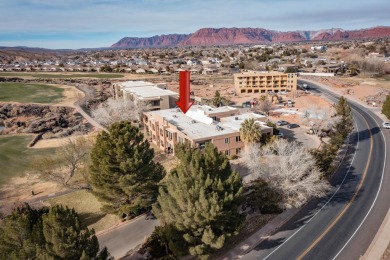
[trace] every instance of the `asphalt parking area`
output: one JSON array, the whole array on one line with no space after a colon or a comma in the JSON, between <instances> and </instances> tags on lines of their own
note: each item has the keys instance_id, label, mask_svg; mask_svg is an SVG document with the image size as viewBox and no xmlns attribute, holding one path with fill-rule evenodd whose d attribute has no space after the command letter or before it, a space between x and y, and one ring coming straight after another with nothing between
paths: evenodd
<instances>
[{"instance_id":1,"label":"asphalt parking area","mask_svg":"<svg viewBox=\"0 0 390 260\"><path fill-rule=\"evenodd\" d=\"M312 135L307 134L308 130L309 132L309 127L303 126L291 129L288 129L286 125L284 126L279 126L278 128L287 140L291 141L295 141L301 144L309 149L314 148L318 148L320 144L319 137Z\"/></svg>"}]
</instances>

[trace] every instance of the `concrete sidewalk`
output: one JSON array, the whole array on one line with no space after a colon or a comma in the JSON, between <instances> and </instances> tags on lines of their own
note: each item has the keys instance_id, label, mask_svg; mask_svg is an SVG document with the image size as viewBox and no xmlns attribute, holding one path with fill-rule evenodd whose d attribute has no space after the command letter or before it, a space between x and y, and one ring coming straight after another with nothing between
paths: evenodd
<instances>
[{"instance_id":1,"label":"concrete sidewalk","mask_svg":"<svg viewBox=\"0 0 390 260\"><path fill-rule=\"evenodd\" d=\"M363 254L362 260L381 259L381 258L388 246L390 242L390 208L383 222L378 231L371 244L364 255Z\"/></svg>"},{"instance_id":2,"label":"concrete sidewalk","mask_svg":"<svg viewBox=\"0 0 390 260\"><path fill-rule=\"evenodd\" d=\"M301 208L292 208L285 211L274 218L263 227L244 241L236 246L224 255L218 258L218 260L227 260L236 259L250 251L269 236L277 230L295 215Z\"/></svg>"}]
</instances>

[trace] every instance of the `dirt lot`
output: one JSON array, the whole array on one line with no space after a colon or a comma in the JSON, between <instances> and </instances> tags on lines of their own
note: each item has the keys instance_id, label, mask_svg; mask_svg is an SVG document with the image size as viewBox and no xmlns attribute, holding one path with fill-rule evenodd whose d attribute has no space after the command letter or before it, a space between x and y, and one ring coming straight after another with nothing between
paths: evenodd
<instances>
[{"instance_id":1,"label":"dirt lot","mask_svg":"<svg viewBox=\"0 0 390 260\"><path fill-rule=\"evenodd\" d=\"M306 76L301 78L305 79L306 78L312 80L322 83L332 88L336 91L342 95L349 96L356 99L365 102L366 97L372 96L382 91L390 91L390 81L388 77L376 78L370 78L361 76L353 77L317 77L310 77Z\"/></svg>"}]
</instances>

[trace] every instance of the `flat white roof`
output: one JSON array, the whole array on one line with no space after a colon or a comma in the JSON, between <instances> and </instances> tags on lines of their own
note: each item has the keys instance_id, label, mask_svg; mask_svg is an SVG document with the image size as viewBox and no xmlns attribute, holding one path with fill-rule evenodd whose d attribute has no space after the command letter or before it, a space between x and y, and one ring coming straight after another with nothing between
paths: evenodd
<instances>
[{"instance_id":1,"label":"flat white roof","mask_svg":"<svg viewBox=\"0 0 390 260\"><path fill-rule=\"evenodd\" d=\"M229 134L236 133L238 131L226 126L219 122L214 121L210 124L203 123L192 118L186 115L179 109L175 108L176 109L171 109L161 110L148 112L144 113L150 116L162 117L171 124L176 126L178 129L180 131L189 137L194 140L203 139ZM190 109L197 109L196 107L192 108Z\"/></svg>"},{"instance_id":2,"label":"flat white roof","mask_svg":"<svg viewBox=\"0 0 390 260\"><path fill-rule=\"evenodd\" d=\"M123 82L117 83L124 88L126 87L127 88L144 87L147 86L156 86L156 84L150 82L140 81L125 81L127 82Z\"/></svg>"},{"instance_id":3,"label":"flat white roof","mask_svg":"<svg viewBox=\"0 0 390 260\"><path fill-rule=\"evenodd\" d=\"M234 116L227 117L221 118L221 125L235 130L235 131L239 131L244 120L251 118L254 118L255 120L263 118L265 118L265 116L254 113L245 113L245 114ZM270 128L270 127L266 125L267 124L261 121L255 121L261 125L261 128Z\"/></svg>"},{"instance_id":4,"label":"flat white roof","mask_svg":"<svg viewBox=\"0 0 390 260\"><path fill-rule=\"evenodd\" d=\"M217 107L217 108L205 105L201 105L203 106L197 106L197 109L202 110L207 114L221 113L226 112L234 111L238 111L238 109L233 107L227 106Z\"/></svg>"},{"instance_id":5,"label":"flat white roof","mask_svg":"<svg viewBox=\"0 0 390 260\"><path fill-rule=\"evenodd\" d=\"M168 90L166 90L159 88L155 86L146 86L148 87L143 87L129 88L131 89L124 88L123 90L127 92L131 93L141 98L148 98L166 96L176 96L179 94L178 93Z\"/></svg>"},{"instance_id":6,"label":"flat white roof","mask_svg":"<svg viewBox=\"0 0 390 260\"><path fill-rule=\"evenodd\" d=\"M122 82L118 84L122 87L122 90L126 92L131 93L141 98L149 98L165 96L176 96L179 94L177 93L172 91L159 88L156 84L148 82L142 81L129 81L125 82Z\"/></svg>"}]
</instances>

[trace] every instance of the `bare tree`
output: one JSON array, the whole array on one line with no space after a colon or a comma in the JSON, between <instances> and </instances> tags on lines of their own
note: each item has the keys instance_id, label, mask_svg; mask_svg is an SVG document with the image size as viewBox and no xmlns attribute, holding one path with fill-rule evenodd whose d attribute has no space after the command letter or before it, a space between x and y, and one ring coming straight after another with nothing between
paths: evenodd
<instances>
[{"instance_id":1,"label":"bare tree","mask_svg":"<svg viewBox=\"0 0 390 260\"><path fill-rule=\"evenodd\" d=\"M357 66L361 71L370 74L374 74L379 73L377 74L383 75L385 72L385 65L384 61L376 57L364 57L360 55L354 54L347 57L346 60L352 64Z\"/></svg>"},{"instance_id":2,"label":"bare tree","mask_svg":"<svg viewBox=\"0 0 390 260\"><path fill-rule=\"evenodd\" d=\"M279 139L261 148L259 144L248 145L243 152L242 155L244 162L250 171L252 176L244 181L254 180L259 178L267 182L272 189L281 195L283 207L287 208L294 207L299 207L308 201L312 197L320 197L325 195L330 186L327 181L322 179L322 174L317 166L314 158L307 149L295 142L289 142L283 139Z\"/></svg>"},{"instance_id":3,"label":"bare tree","mask_svg":"<svg viewBox=\"0 0 390 260\"><path fill-rule=\"evenodd\" d=\"M263 99L265 100L258 100L260 101L256 104L255 109L257 111L263 112L264 114L268 115L270 110L271 110L272 106L272 102L268 99Z\"/></svg>"},{"instance_id":4,"label":"bare tree","mask_svg":"<svg viewBox=\"0 0 390 260\"><path fill-rule=\"evenodd\" d=\"M101 104L98 108L92 111L92 115L95 120L104 126L108 126L115 122L122 121L140 121L142 117L142 113L148 110L149 106L142 102L135 103L134 101L127 99L116 99L110 98L105 102Z\"/></svg>"},{"instance_id":5,"label":"bare tree","mask_svg":"<svg viewBox=\"0 0 390 260\"><path fill-rule=\"evenodd\" d=\"M331 114L330 109L324 108L317 105L310 105L301 115L301 120L302 124L306 125L311 127L312 130L315 135L320 135L322 131L323 130L327 130L331 129L334 122L330 115Z\"/></svg>"},{"instance_id":6,"label":"bare tree","mask_svg":"<svg viewBox=\"0 0 390 260\"><path fill-rule=\"evenodd\" d=\"M56 182L61 185L71 188L82 189L89 189L87 168L89 160L89 155L93 142L92 137L87 138L83 137L77 137L76 139L68 138L63 146L59 147L53 155L49 157L37 158L32 168L46 179Z\"/></svg>"}]
</instances>

